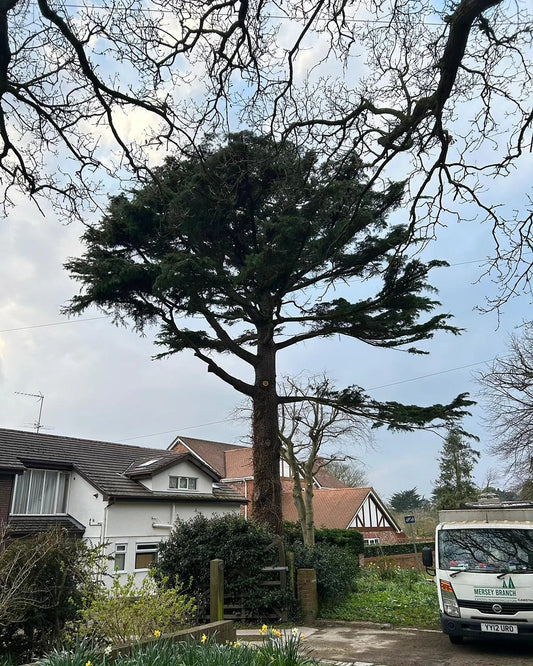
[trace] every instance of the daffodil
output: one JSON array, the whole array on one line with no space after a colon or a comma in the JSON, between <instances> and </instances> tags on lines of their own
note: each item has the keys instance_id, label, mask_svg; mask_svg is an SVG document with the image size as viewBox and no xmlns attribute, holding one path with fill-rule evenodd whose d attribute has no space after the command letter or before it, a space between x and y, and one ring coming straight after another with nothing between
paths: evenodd
<instances>
[{"instance_id":1,"label":"daffodil","mask_svg":"<svg viewBox=\"0 0 533 666\"><path fill-rule=\"evenodd\" d=\"M112 652L112 648L109 644L104 650L104 654L107 655L108 655Z\"/></svg>"},{"instance_id":2,"label":"daffodil","mask_svg":"<svg viewBox=\"0 0 533 666\"><path fill-rule=\"evenodd\" d=\"M281 632L278 630L274 630L273 628L272 633L276 638L280 638L281 636Z\"/></svg>"},{"instance_id":3,"label":"daffodil","mask_svg":"<svg viewBox=\"0 0 533 666\"><path fill-rule=\"evenodd\" d=\"M156 629L154 632L154 637L156 638L160 638L161 635L161 631Z\"/></svg>"},{"instance_id":4,"label":"daffodil","mask_svg":"<svg viewBox=\"0 0 533 666\"><path fill-rule=\"evenodd\" d=\"M91 662L90 660L86 662L85 666L91 666Z\"/></svg>"},{"instance_id":5,"label":"daffodil","mask_svg":"<svg viewBox=\"0 0 533 666\"><path fill-rule=\"evenodd\" d=\"M201 638L201 642L204 643L207 641L207 637L205 633L203 633Z\"/></svg>"}]
</instances>

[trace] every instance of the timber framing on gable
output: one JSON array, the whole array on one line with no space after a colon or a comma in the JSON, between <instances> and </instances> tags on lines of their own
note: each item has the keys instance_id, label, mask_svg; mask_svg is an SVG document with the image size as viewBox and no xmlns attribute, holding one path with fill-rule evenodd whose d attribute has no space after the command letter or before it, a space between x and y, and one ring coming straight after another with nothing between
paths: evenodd
<instances>
[{"instance_id":1,"label":"timber framing on gable","mask_svg":"<svg viewBox=\"0 0 533 666\"><path fill-rule=\"evenodd\" d=\"M353 518L348 527L349 528L391 528L397 533L401 532L401 529L392 516L376 495L370 491Z\"/></svg>"}]
</instances>

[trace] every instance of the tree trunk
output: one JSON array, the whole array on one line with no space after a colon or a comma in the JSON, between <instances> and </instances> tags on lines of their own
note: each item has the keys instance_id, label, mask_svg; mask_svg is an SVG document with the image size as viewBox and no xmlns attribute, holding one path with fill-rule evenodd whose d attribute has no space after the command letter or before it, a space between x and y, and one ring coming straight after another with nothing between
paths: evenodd
<instances>
[{"instance_id":1,"label":"tree trunk","mask_svg":"<svg viewBox=\"0 0 533 666\"><path fill-rule=\"evenodd\" d=\"M313 480L312 470L315 465L311 466L308 461L305 471L305 493L303 493L305 506L305 529L303 530L304 538L304 545L311 547L314 547L315 543L315 534L314 511L313 499L314 495ZM313 455L313 461L316 459Z\"/></svg>"},{"instance_id":2,"label":"tree trunk","mask_svg":"<svg viewBox=\"0 0 533 666\"><path fill-rule=\"evenodd\" d=\"M295 455L291 451L290 462L293 486L292 495L302 532L302 538L304 545L314 545L309 543L309 534L307 530L306 507L303 496L302 481L298 469L298 462Z\"/></svg>"},{"instance_id":3,"label":"tree trunk","mask_svg":"<svg viewBox=\"0 0 533 666\"><path fill-rule=\"evenodd\" d=\"M276 360L274 344L271 336L268 331L260 332L257 350L257 363L255 377L255 390L253 398L253 456L254 486L252 498L252 513L254 521L268 525L277 534L281 534L282 526L280 465L281 447L279 437L278 412L278 401L276 389Z\"/></svg>"}]
</instances>

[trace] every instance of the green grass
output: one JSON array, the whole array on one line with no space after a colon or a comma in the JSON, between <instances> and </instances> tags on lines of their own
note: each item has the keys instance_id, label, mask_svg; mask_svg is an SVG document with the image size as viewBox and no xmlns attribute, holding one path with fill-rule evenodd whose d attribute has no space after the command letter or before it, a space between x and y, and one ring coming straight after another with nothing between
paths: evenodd
<instances>
[{"instance_id":1,"label":"green grass","mask_svg":"<svg viewBox=\"0 0 533 666\"><path fill-rule=\"evenodd\" d=\"M356 591L342 602L323 609L321 614L322 618L350 621L367 621L381 623L390 623L396 626L436 629L440 628L437 594L434 583L427 581L426 575L414 570L401 570L395 567L375 565L361 569L356 576Z\"/></svg>"}]
</instances>

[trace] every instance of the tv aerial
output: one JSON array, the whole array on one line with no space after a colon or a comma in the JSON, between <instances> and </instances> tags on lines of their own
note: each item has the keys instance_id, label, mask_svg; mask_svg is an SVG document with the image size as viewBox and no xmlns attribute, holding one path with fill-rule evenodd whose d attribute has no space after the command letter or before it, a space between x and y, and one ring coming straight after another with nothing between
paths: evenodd
<instances>
[{"instance_id":1,"label":"tv aerial","mask_svg":"<svg viewBox=\"0 0 533 666\"><path fill-rule=\"evenodd\" d=\"M40 392L37 394L33 394L21 392L15 392L15 394L27 396L36 398L40 401L38 414L37 421L32 424L35 430L37 434L44 426L41 425L41 419L43 407L44 399L45 396Z\"/></svg>"}]
</instances>

